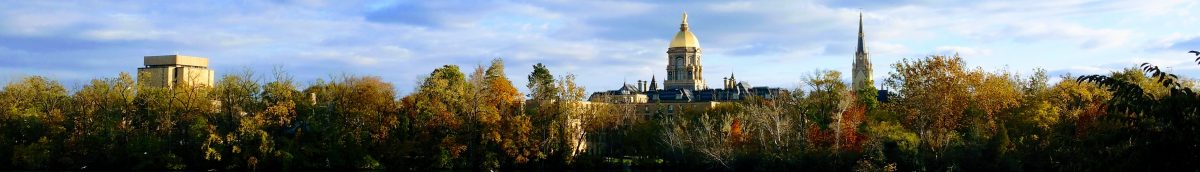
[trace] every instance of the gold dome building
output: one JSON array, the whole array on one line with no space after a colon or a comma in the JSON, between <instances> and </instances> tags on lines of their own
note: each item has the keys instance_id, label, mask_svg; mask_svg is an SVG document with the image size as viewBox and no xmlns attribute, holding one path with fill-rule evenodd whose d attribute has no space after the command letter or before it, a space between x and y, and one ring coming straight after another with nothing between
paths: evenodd
<instances>
[{"instance_id":1,"label":"gold dome building","mask_svg":"<svg viewBox=\"0 0 1200 172\"><path fill-rule=\"evenodd\" d=\"M670 41L666 52L668 64L666 67L667 77L663 82L663 88L659 90L656 76L652 76L649 81L638 80L636 85L632 84L623 84L621 89L593 93L589 98L589 102L628 105L639 113L648 115L657 114L674 114L687 109L696 110L707 110L723 102L739 101L750 96L756 96L770 98L783 94L785 90L779 88L763 87L753 87L744 82L737 82L732 75L724 79L723 88L709 89L703 78L702 50L698 39L689 26L687 14L684 12L679 30Z\"/></svg>"}]
</instances>

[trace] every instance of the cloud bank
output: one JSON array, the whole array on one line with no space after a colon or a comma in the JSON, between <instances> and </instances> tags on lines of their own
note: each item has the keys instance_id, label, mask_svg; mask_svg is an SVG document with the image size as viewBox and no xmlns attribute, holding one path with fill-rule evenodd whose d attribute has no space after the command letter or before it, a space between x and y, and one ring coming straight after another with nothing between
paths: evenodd
<instances>
[{"instance_id":1,"label":"cloud bank","mask_svg":"<svg viewBox=\"0 0 1200 172\"><path fill-rule=\"evenodd\" d=\"M1196 73L1185 50L1200 49L1200 36L1185 31L1200 30L1200 17L1192 14L1198 2L1172 0L1117 2L1077 0L1059 1L893 1L883 2L815 0L809 1L556 1L311 1L112 2L108 1L14 1L0 8L0 82L26 75L44 75L64 81L69 87L93 78L114 76L119 72L132 72L141 65L141 56L179 53L210 58L219 75L235 73L247 68L264 74L279 66L302 81L344 74L379 75L396 85L400 92L409 92L421 76L444 64L457 64L467 69L503 57L515 85L523 85L533 63L546 63L555 74L573 73L590 92L616 88L625 80L630 82L664 74L666 44L677 30L681 12L688 12L690 25L702 43L708 83L719 83L720 76L736 73L739 79L758 85L794 87L804 75L818 69L849 71L860 11L863 15L868 43L876 67L875 76L887 76L887 65L905 58L922 57L931 54L960 53L973 65L1022 71L1043 68L1061 73L1088 74L1140 63L1133 60L1153 61L1187 73Z\"/></svg>"}]
</instances>

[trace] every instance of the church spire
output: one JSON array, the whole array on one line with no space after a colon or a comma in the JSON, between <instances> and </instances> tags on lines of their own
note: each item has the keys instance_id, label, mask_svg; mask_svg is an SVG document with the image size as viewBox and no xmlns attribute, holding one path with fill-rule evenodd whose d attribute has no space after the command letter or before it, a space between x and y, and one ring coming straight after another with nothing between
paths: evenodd
<instances>
[{"instance_id":1,"label":"church spire","mask_svg":"<svg viewBox=\"0 0 1200 172\"><path fill-rule=\"evenodd\" d=\"M653 91L654 90L658 90L657 83L657 81L655 75L652 75L652 78L650 82L649 90Z\"/></svg>"},{"instance_id":2,"label":"church spire","mask_svg":"<svg viewBox=\"0 0 1200 172\"><path fill-rule=\"evenodd\" d=\"M865 44L865 34L863 30L863 16L860 11L859 18L859 22L857 46L853 62L852 75L852 88L855 92L865 88L873 87L872 72L872 67L868 50Z\"/></svg>"},{"instance_id":3,"label":"church spire","mask_svg":"<svg viewBox=\"0 0 1200 172\"><path fill-rule=\"evenodd\" d=\"M857 50L856 54L866 54L867 52L867 48L865 45L865 34L863 31L863 19L862 14L860 11L859 18L860 16L858 32Z\"/></svg>"}]
</instances>

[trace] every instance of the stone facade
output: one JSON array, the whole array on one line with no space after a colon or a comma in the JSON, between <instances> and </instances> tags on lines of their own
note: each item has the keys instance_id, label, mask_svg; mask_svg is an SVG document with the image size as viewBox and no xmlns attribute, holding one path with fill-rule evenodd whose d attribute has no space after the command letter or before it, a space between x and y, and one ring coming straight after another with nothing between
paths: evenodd
<instances>
[{"instance_id":1,"label":"stone facade","mask_svg":"<svg viewBox=\"0 0 1200 172\"><path fill-rule=\"evenodd\" d=\"M151 86L170 88L180 84L184 84L194 86L212 86L215 78L215 72L208 68L208 59L200 57L177 55L164 55L160 56L144 56L144 67L138 68L139 82Z\"/></svg>"},{"instance_id":2,"label":"stone facade","mask_svg":"<svg viewBox=\"0 0 1200 172\"><path fill-rule=\"evenodd\" d=\"M686 12L683 16L683 21L680 27L680 30L673 39L667 51L667 56L668 64L666 68L668 77L664 84L664 89L683 89L698 90L707 89L703 79L703 67L701 64L701 50L697 37L689 30Z\"/></svg>"}]
</instances>

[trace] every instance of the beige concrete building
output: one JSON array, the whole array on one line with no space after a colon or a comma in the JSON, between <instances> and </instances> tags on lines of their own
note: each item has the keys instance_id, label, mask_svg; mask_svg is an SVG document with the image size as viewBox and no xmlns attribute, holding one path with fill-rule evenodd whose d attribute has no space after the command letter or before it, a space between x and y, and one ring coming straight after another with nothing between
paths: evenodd
<instances>
[{"instance_id":1,"label":"beige concrete building","mask_svg":"<svg viewBox=\"0 0 1200 172\"><path fill-rule=\"evenodd\" d=\"M138 72L139 82L150 86L167 87L183 84L195 86L213 86L215 75L214 71L208 68L208 59L200 57L177 55L162 55L160 56L144 56L144 67L138 68Z\"/></svg>"}]
</instances>

